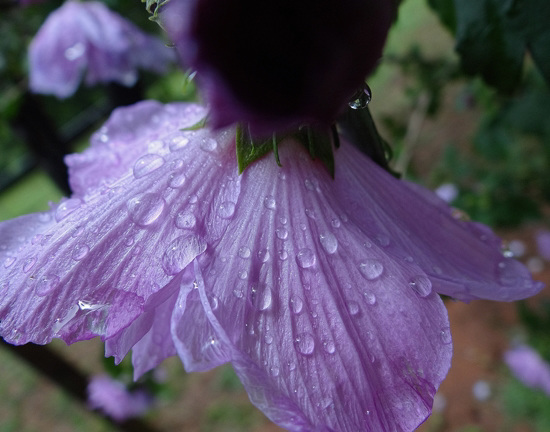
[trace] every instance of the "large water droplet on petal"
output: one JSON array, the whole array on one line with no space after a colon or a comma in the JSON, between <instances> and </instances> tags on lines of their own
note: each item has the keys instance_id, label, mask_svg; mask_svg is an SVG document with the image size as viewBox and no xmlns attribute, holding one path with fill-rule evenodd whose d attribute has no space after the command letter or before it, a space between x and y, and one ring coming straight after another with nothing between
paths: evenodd
<instances>
[{"instance_id":1,"label":"large water droplet on petal","mask_svg":"<svg viewBox=\"0 0 550 432\"><path fill-rule=\"evenodd\" d=\"M149 174L159 168L164 164L165 160L161 156L154 154L148 154L138 159L134 165L133 170L134 177L137 179L141 178Z\"/></svg>"},{"instance_id":2,"label":"large water droplet on petal","mask_svg":"<svg viewBox=\"0 0 550 432\"><path fill-rule=\"evenodd\" d=\"M182 136L176 136L170 141L169 146L170 151L174 152L186 146L189 142L189 138Z\"/></svg>"},{"instance_id":3,"label":"large water droplet on petal","mask_svg":"<svg viewBox=\"0 0 550 432\"><path fill-rule=\"evenodd\" d=\"M292 296L289 301L290 310L295 314L300 314L303 308L303 301L300 297L296 296Z\"/></svg>"},{"instance_id":4,"label":"large water droplet on petal","mask_svg":"<svg viewBox=\"0 0 550 432\"><path fill-rule=\"evenodd\" d=\"M4 267L7 268L11 267L16 260L16 258L14 257L7 257L4 261Z\"/></svg>"},{"instance_id":5,"label":"large water droplet on petal","mask_svg":"<svg viewBox=\"0 0 550 432\"><path fill-rule=\"evenodd\" d=\"M267 262L270 258L270 254L268 250L266 249L262 249L258 251L258 259L263 263Z\"/></svg>"},{"instance_id":6,"label":"large water droplet on petal","mask_svg":"<svg viewBox=\"0 0 550 432\"><path fill-rule=\"evenodd\" d=\"M64 219L70 214L80 207L82 203L80 199L76 198L72 198L64 201L60 203L56 210L55 214L55 218L57 222L59 222Z\"/></svg>"},{"instance_id":7,"label":"large water droplet on petal","mask_svg":"<svg viewBox=\"0 0 550 432\"><path fill-rule=\"evenodd\" d=\"M180 174L171 174L168 182L168 186L172 188L179 188L183 186L186 180L186 179L185 175L180 173Z\"/></svg>"},{"instance_id":8,"label":"large water droplet on petal","mask_svg":"<svg viewBox=\"0 0 550 432\"><path fill-rule=\"evenodd\" d=\"M244 246L240 248L238 252L239 257L243 258L244 259L248 259L251 255L251 251L248 247Z\"/></svg>"},{"instance_id":9,"label":"large water droplet on petal","mask_svg":"<svg viewBox=\"0 0 550 432\"><path fill-rule=\"evenodd\" d=\"M365 301L370 305L373 305L377 302L375 294L367 291L363 292L363 293Z\"/></svg>"},{"instance_id":10,"label":"large water droplet on petal","mask_svg":"<svg viewBox=\"0 0 550 432\"><path fill-rule=\"evenodd\" d=\"M300 250L296 256L296 260L299 266L305 269L311 267L316 263L316 259L315 254L309 249L305 248Z\"/></svg>"},{"instance_id":11,"label":"large water droplet on petal","mask_svg":"<svg viewBox=\"0 0 550 432\"><path fill-rule=\"evenodd\" d=\"M358 303L354 301L350 301L347 305L347 308L350 314L353 315L353 316L358 314L360 310Z\"/></svg>"},{"instance_id":12,"label":"large water droplet on petal","mask_svg":"<svg viewBox=\"0 0 550 432\"><path fill-rule=\"evenodd\" d=\"M77 244L73 250L72 256L73 260L78 261L84 259L87 255L90 249L88 245L84 244Z\"/></svg>"},{"instance_id":13,"label":"large water droplet on petal","mask_svg":"<svg viewBox=\"0 0 550 432\"><path fill-rule=\"evenodd\" d=\"M26 273L28 273L33 268L36 263L37 260L36 257L31 257L26 260L23 267L23 271Z\"/></svg>"},{"instance_id":14,"label":"large water droplet on petal","mask_svg":"<svg viewBox=\"0 0 550 432\"><path fill-rule=\"evenodd\" d=\"M374 259L369 259L359 264L359 269L362 275L368 280L374 280L380 277L384 270L383 264L379 261Z\"/></svg>"},{"instance_id":15,"label":"large water droplet on petal","mask_svg":"<svg viewBox=\"0 0 550 432\"><path fill-rule=\"evenodd\" d=\"M264 199L264 207L268 209L273 210L276 208L276 202L274 197L272 196L266 196Z\"/></svg>"},{"instance_id":16,"label":"large water droplet on petal","mask_svg":"<svg viewBox=\"0 0 550 432\"><path fill-rule=\"evenodd\" d=\"M195 235L190 235L186 236L181 236L172 241L163 255L162 262L163 268L167 275L175 275L187 267L195 258L206 250L207 245L205 240Z\"/></svg>"},{"instance_id":17,"label":"large water droplet on petal","mask_svg":"<svg viewBox=\"0 0 550 432\"><path fill-rule=\"evenodd\" d=\"M288 231L284 228L277 228L276 230L276 234L278 238L282 240L286 240L288 237Z\"/></svg>"},{"instance_id":18,"label":"large water droplet on petal","mask_svg":"<svg viewBox=\"0 0 550 432\"><path fill-rule=\"evenodd\" d=\"M163 212L165 205L165 201L159 194L151 193L147 193L142 195L132 198L127 202L127 206L130 218L133 222L140 226L146 226L151 224L159 218Z\"/></svg>"},{"instance_id":19,"label":"large water droplet on petal","mask_svg":"<svg viewBox=\"0 0 550 432\"><path fill-rule=\"evenodd\" d=\"M333 234L329 232L324 234L320 234L319 239L320 237L320 242L324 250L329 254L334 254L336 251L338 247L338 241L334 235L335 234Z\"/></svg>"},{"instance_id":20,"label":"large water droplet on petal","mask_svg":"<svg viewBox=\"0 0 550 432\"><path fill-rule=\"evenodd\" d=\"M354 95L348 104L350 108L355 109L363 109L367 107L370 102L372 98L372 92L369 86L365 83Z\"/></svg>"},{"instance_id":21,"label":"large water droplet on petal","mask_svg":"<svg viewBox=\"0 0 550 432\"><path fill-rule=\"evenodd\" d=\"M427 276L423 275L417 275L412 278L409 282L409 286L421 297L426 297L431 293L432 289L432 282Z\"/></svg>"},{"instance_id":22,"label":"large water droplet on petal","mask_svg":"<svg viewBox=\"0 0 550 432\"><path fill-rule=\"evenodd\" d=\"M336 350L336 348L335 343L331 340L326 340L324 341L323 342L323 349L329 354L334 354Z\"/></svg>"},{"instance_id":23,"label":"large water droplet on petal","mask_svg":"<svg viewBox=\"0 0 550 432\"><path fill-rule=\"evenodd\" d=\"M210 137L209 137L201 139L200 148L205 151L207 152L211 152L215 151L218 145L217 141Z\"/></svg>"},{"instance_id":24,"label":"large water droplet on petal","mask_svg":"<svg viewBox=\"0 0 550 432\"><path fill-rule=\"evenodd\" d=\"M315 343L314 338L312 334L307 332L299 333L295 338L295 346L298 352L303 355L309 355L313 354L315 347Z\"/></svg>"},{"instance_id":25,"label":"large water droplet on petal","mask_svg":"<svg viewBox=\"0 0 550 432\"><path fill-rule=\"evenodd\" d=\"M228 201L227 201L223 203L218 207L218 213L220 217L224 219L228 219L232 217L235 211L235 203Z\"/></svg>"},{"instance_id":26,"label":"large water droplet on petal","mask_svg":"<svg viewBox=\"0 0 550 432\"><path fill-rule=\"evenodd\" d=\"M269 286L261 284L252 287L251 294L251 301L259 311L265 311L271 306L272 302L272 291Z\"/></svg>"}]
</instances>

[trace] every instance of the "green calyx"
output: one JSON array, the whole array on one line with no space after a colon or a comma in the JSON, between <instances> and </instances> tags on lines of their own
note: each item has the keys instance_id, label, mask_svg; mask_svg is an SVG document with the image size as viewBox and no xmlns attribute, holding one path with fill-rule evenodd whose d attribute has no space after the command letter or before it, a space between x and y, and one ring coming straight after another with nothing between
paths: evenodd
<instances>
[{"instance_id":1,"label":"green calyx","mask_svg":"<svg viewBox=\"0 0 550 432\"><path fill-rule=\"evenodd\" d=\"M153 21L157 21L158 19L158 12L162 6L169 2L171 0L141 0L145 5L146 10L153 16L149 18Z\"/></svg>"}]
</instances>

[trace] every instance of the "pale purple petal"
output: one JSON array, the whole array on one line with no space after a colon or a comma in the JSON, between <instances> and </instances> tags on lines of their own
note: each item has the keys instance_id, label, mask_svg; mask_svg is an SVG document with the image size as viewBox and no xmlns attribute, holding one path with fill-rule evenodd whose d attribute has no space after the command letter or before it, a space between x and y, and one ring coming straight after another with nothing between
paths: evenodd
<instances>
[{"instance_id":1,"label":"pale purple petal","mask_svg":"<svg viewBox=\"0 0 550 432\"><path fill-rule=\"evenodd\" d=\"M506 352L504 358L505 362L511 370L514 376L524 384L529 387L536 389L540 389L550 396L550 364L542 359L539 353L529 346L521 345Z\"/></svg>"},{"instance_id":2,"label":"pale purple petal","mask_svg":"<svg viewBox=\"0 0 550 432\"><path fill-rule=\"evenodd\" d=\"M108 9L104 4L97 2L66 1L60 8L50 14L31 43L29 53L30 89L38 93L53 94L60 98L68 97L75 92L84 74L87 85L114 81L126 85L133 85L137 78L137 68L145 68L161 74L174 59L174 53L164 45L162 41L144 33L131 23Z\"/></svg>"},{"instance_id":3,"label":"pale purple petal","mask_svg":"<svg viewBox=\"0 0 550 432\"><path fill-rule=\"evenodd\" d=\"M90 381L87 388L88 398L88 404L91 409L98 409L110 417L117 421L122 421L143 415L150 407L152 403L152 397L142 390L129 392L124 384L106 376L94 376Z\"/></svg>"},{"instance_id":4,"label":"pale purple petal","mask_svg":"<svg viewBox=\"0 0 550 432\"><path fill-rule=\"evenodd\" d=\"M536 237L535 237L539 255L546 260L550 262L550 231L544 230L540 230L542 231L537 232Z\"/></svg>"}]
</instances>

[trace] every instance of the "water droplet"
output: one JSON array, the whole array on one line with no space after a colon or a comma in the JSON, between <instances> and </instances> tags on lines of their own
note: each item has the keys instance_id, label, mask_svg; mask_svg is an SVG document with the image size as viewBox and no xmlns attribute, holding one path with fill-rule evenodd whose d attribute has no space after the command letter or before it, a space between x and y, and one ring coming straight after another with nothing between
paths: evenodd
<instances>
[{"instance_id":1,"label":"water droplet","mask_svg":"<svg viewBox=\"0 0 550 432\"><path fill-rule=\"evenodd\" d=\"M497 264L497 276L501 284L507 287L511 287L515 286L518 287L522 286L525 282L525 271L523 265L517 261L507 258Z\"/></svg>"},{"instance_id":2,"label":"water droplet","mask_svg":"<svg viewBox=\"0 0 550 432\"><path fill-rule=\"evenodd\" d=\"M34 266L35 265L37 260L36 257L30 257L32 258L28 258L25 262L23 268L24 273L28 273Z\"/></svg>"},{"instance_id":3,"label":"water droplet","mask_svg":"<svg viewBox=\"0 0 550 432\"><path fill-rule=\"evenodd\" d=\"M270 368L270 372L273 377L275 377L279 376L280 372L280 371L279 367L275 366L274 366Z\"/></svg>"},{"instance_id":4,"label":"water droplet","mask_svg":"<svg viewBox=\"0 0 550 432\"><path fill-rule=\"evenodd\" d=\"M232 217L235 211L235 203L228 201L227 201L223 203L218 207L219 212L219 216L224 219L228 219Z\"/></svg>"},{"instance_id":5,"label":"water droplet","mask_svg":"<svg viewBox=\"0 0 550 432\"><path fill-rule=\"evenodd\" d=\"M248 272L245 270L240 270L238 273L238 277L242 280L246 280L248 277Z\"/></svg>"},{"instance_id":6,"label":"water droplet","mask_svg":"<svg viewBox=\"0 0 550 432\"><path fill-rule=\"evenodd\" d=\"M154 140L150 142L149 143L147 147L149 153L162 153L165 149L165 144L163 141L159 140Z\"/></svg>"},{"instance_id":7,"label":"water droplet","mask_svg":"<svg viewBox=\"0 0 550 432\"><path fill-rule=\"evenodd\" d=\"M159 168L164 164L165 160L161 156L154 154L148 154L138 159L134 165L133 170L134 177L137 179L141 178L149 174Z\"/></svg>"},{"instance_id":8,"label":"water droplet","mask_svg":"<svg viewBox=\"0 0 550 432\"><path fill-rule=\"evenodd\" d=\"M267 333L264 338L266 344L270 345L273 341L274 340L272 335L269 333Z\"/></svg>"},{"instance_id":9,"label":"water droplet","mask_svg":"<svg viewBox=\"0 0 550 432\"><path fill-rule=\"evenodd\" d=\"M7 268L11 267L16 260L16 258L14 257L7 257L4 261L4 267Z\"/></svg>"},{"instance_id":10,"label":"water droplet","mask_svg":"<svg viewBox=\"0 0 550 432\"><path fill-rule=\"evenodd\" d=\"M193 194L189 196L189 200L187 201L191 204L194 204L198 202L198 198L197 195Z\"/></svg>"},{"instance_id":11,"label":"water droplet","mask_svg":"<svg viewBox=\"0 0 550 432\"><path fill-rule=\"evenodd\" d=\"M387 247L390 243L390 239L387 235L383 234L379 234L376 238L381 247Z\"/></svg>"},{"instance_id":12,"label":"water droplet","mask_svg":"<svg viewBox=\"0 0 550 432\"><path fill-rule=\"evenodd\" d=\"M71 236L74 238L76 238L83 234L84 230L84 227L81 226L77 226L73 231Z\"/></svg>"},{"instance_id":13,"label":"water droplet","mask_svg":"<svg viewBox=\"0 0 550 432\"><path fill-rule=\"evenodd\" d=\"M189 139L187 137L181 136L176 136L170 141L169 146L170 151L174 152L184 147L189 143Z\"/></svg>"},{"instance_id":14,"label":"water droplet","mask_svg":"<svg viewBox=\"0 0 550 432\"><path fill-rule=\"evenodd\" d=\"M81 57L85 53L86 49L86 47L83 43L79 42L66 49L64 53L65 58L70 61L74 61Z\"/></svg>"},{"instance_id":15,"label":"water droplet","mask_svg":"<svg viewBox=\"0 0 550 432\"><path fill-rule=\"evenodd\" d=\"M79 261L86 257L90 249L88 245L84 244L79 244L77 245L76 245L73 251L72 256L73 260L78 261Z\"/></svg>"},{"instance_id":16,"label":"water droplet","mask_svg":"<svg viewBox=\"0 0 550 432\"><path fill-rule=\"evenodd\" d=\"M167 275L175 275L184 269L196 257L205 251L207 246L206 242L200 237L193 235L189 235L187 236L181 236L172 241L163 256L162 261L163 268Z\"/></svg>"},{"instance_id":17,"label":"water droplet","mask_svg":"<svg viewBox=\"0 0 550 432\"><path fill-rule=\"evenodd\" d=\"M244 293L243 291L239 289L235 289L234 291L233 289L233 294L234 294L236 298L241 299L244 297Z\"/></svg>"},{"instance_id":18,"label":"water droplet","mask_svg":"<svg viewBox=\"0 0 550 432\"><path fill-rule=\"evenodd\" d=\"M289 220L285 217L280 217L280 219L279 219L281 224L284 225L286 225L288 221Z\"/></svg>"},{"instance_id":19,"label":"water droplet","mask_svg":"<svg viewBox=\"0 0 550 432\"><path fill-rule=\"evenodd\" d=\"M264 199L264 207L268 209L273 210L276 208L276 202L274 197L272 196L266 196Z\"/></svg>"},{"instance_id":20,"label":"water droplet","mask_svg":"<svg viewBox=\"0 0 550 432\"><path fill-rule=\"evenodd\" d=\"M259 260L263 263L267 262L270 258L270 254L268 250L266 249L262 249L258 251L257 255Z\"/></svg>"},{"instance_id":21,"label":"water droplet","mask_svg":"<svg viewBox=\"0 0 550 432\"><path fill-rule=\"evenodd\" d=\"M339 228L341 225L341 223L339 219L335 218L333 220L332 218L331 225L335 228Z\"/></svg>"},{"instance_id":22,"label":"water droplet","mask_svg":"<svg viewBox=\"0 0 550 432\"><path fill-rule=\"evenodd\" d=\"M307 190L313 191L315 190L315 186L313 182L311 180L307 179L305 179L304 183Z\"/></svg>"},{"instance_id":23,"label":"water droplet","mask_svg":"<svg viewBox=\"0 0 550 432\"><path fill-rule=\"evenodd\" d=\"M195 227L196 223L196 218L194 214L190 212L181 211L176 217L175 222L176 227L180 229L191 229Z\"/></svg>"},{"instance_id":24,"label":"water droplet","mask_svg":"<svg viewBox=\"0 0 550 432\"><path fill-rule=\"evenodd\" d=\"M80 199L76 198L72 198L64 201L60 203L56 210L55 214L55 218L57 222L59 222L64 219L70 214L80 207L82 203Z\"/></svg>"},{"instance_id":25,"label":"water droplet","mask_svg":"<svg viewBox=\"0 0 550 432\"><path fill-rule=\"evenodd\" d=\"M360 310L358 303L353 301L349 301L347 305L347 308L350 314L353 316L358 314Z\"/></svg>"},{"instance_id":26,"label":"water droplet","mask_svg":"<svg viewBox=\"0 0 550 432\"><path fill-rule=\"evenodd\" d=\"M305 248L300 250L296 256L296 258L298 265L302 268L307 268L311 267L316 263L316 259L315 254L309 249Z\"/></svg>"},{"instance_id":27,"label":"water droplet","mask_svg":"<svg viewBox=\"0 0 550 432\"><path fill-rule=\"evenodd\" d=\"M375 294L367 291L366 291L363 293L365 301L370 305L373 305L377 302Z\"/></svg>"},{"instance_id":28,"label":"water droplet","mask_svg":"<svg viewBox=\"0 0 550 432\"><path fill-rule=\"evenodd\" d=\"M214 311L218 309L219 305L219 299L215 296L213 296L209 298L209 302L211 310Z\"/></svg>"},{"instance_id":29,"label":"water droplet","mask_svg":"<svg viewBox=\"0 0 550 432\"><path fill-rule=\"evenodd\" d=\"M417 275L412 278L409 282L409 286L421 297L425 297L429 295L432 291L432 283L430 279L426 276L422 275Z\"/></svg>"},{"instance_id":30,"label":"water droplet","mask_svg":"<svg viewBox=\"0 0 550 432\"><path fill-rule=\"evenodd\" d=\"M305 211L306 216L312 219L316 219L316 214L314 210L312 209L306 208Z\"/></svg>"},{"instance_id":31,"label":"water droplet","mask_svg":"<svg viewBox=\"0 0 550 432\"><path fill-rule=\"evenodd\" d=\"M329 354L334 354L336 350L336 348L335 343L331 340L327 340L323 341L323 350Z\"/></svg>"},{"instance_id":32,"label":"water droplet","mask_svg":"<svg viewBox=\"0 0 550 432\"><path fill-rule=\"evenodd\" d=\"M40 278L36 286L36 292L35 290L36 295L41 296L45 296L56 288L60 280L59 276L53 275L49 276L45 276Z\"/></svg>"},{"instance_id":33,"label":"water droplet","mask_svg":"<svg viewBox=\"0 0 550 432\"><path fill-rule=\"evenodd\" d=\"M127 202L127 206L130 218L133 222L140 226L148 226L157 220L161 215L165 206L165 201L160 195L153 193L148 193L132 198Z\"/></svg>"},{"instance_id":34,"label":"water droplet","mask_svg":"<svg viewBox=\"0 0 550 432\"><path fill-rule=\"evenodd\" d=\"M452 338L450 328L447 327L447 328L442 329L440 333L440 339L442 343L447 345L451 343L452 343Z\"/></svg>"},{"instance_id":35,"label":"water droplet","mask_svg":"<svg viewBox=\"0 0 550 432\"><path fill-rule=\"evenodd\" d=\"M369 259L359 264L359 269L362 275L368 280L374 280L380 277L384 270L383 264L379 261L374 259Z\"/></svg>"},{"instance_id":36,"label":"water droplet","mask_svg":"<svg viewBox=\"0 0 550 432\"><path fill-rule=\"evenodd\" d=\"M286 240L288 237L288 231L284 228L277 228L276 230L276 234L278 238L282 240Z\"/></svg>"},{"instance_id":37,"label":"water droplet","mask_svg":"<svg viewBox=\"0 0 550 432\"><path fill-rule=\"evenodd\" d=\"M330 407L331 406L333 402L332 398L328 397L324 397L326 398L322 398L320 402L318 404L322 409L326 409Z\"/></svg>"},{"instance_id":38,"label":"water droplet","mask_svg":"<svg viewBox=\"0 0 550 432\"><path fill-rule=\"evenodd\" d=\"M280 260L285 261L288 257L288 252L284 249L280 249L278 253Z\"/></svg>"},{"instance_id":39,"label":"water droplet","mask_svg":"<svg viewBox=\"0 0 550 432\"><path fill-rule=\"evenodd\" d=\"M334 254L336 251L338 247L338 242L336 238L332 233L329 232L324 234L320 234L319 239L320 237L320 242L324 250L329 254Z\"/></svg>"},{"instance_id":40,"label":"water droplet","mask_svg":"<svg viewBox=\"0 0 550 432\"><path fill-rule=\"evenodd\" d=\"M363 109L367 107L370 102L372 98L372 92L369 86L365 83L354 95L348 104L350 108L355 109Z\"/></svg>"},{"instance_id":41,"label":"water droplet","mask_svg":"<svg viewBox=\"0 0 550 432\"><path fill-rule=\"evenodd\" d=\"M171 174L168 182L168 186L172 188L179 188L183 186L186 180L186 178L184 174Z\"/></svg>"},{"instance_id":42,"label":"water droplet","mask_svg":"<svg viewBox=\"0 0 550 432\"><path fill-rule=\"evenodd\" d=\"M313 354L315 347L315 343L314 338L312 334L307 332L305 332L297 335L294 342L298 352L304 355L309 355Z\"/></svg>"},{"instance_id":43,"label":"water droplet","mask_svg":"<svg viewBox=\"0 0 550 432\"><path fill-rule=\"evenodd\" d=\"M269 286L260 284L252 287L251 294L251 301L259 311L265 311L271 306L272 302L272 291Z\"/></svg>"},{"instance_id":44,"label":"water droplet","mask_svg":"<svg viewBox=\"0 0 550 432\"><path fill-rule=\"evenodd\" d=\"M295 314L300 314L303 309L303 301L300 297L294 296L290 298L289 302L290 310Z\"/></svg>"},{"instance_id":45,"label":"water droplet","mask_svg":"<svg viewBox=\"0 0 550 432\"><path fill-rule=\"evenodd\" d=\"M214 139L209 137L207 138L203 138L200 144L200 148L205 151L207 152L211 152L215 151L218 145L217 141Z\"/></svg>"},{"instance_id":46,"label":"water droplet","mask_svg":"<svg viewBox=\"0 0 550 432\"><path fill-rule=\"evenodd\" d=\"M103 308L104 306L99 304L95 304L89 301L82 300L78 300L78 308L83 311L93 311L98 310Z\"/></svg>"},{"instance_id":47,"label":"water droplet","mask_svg":"<svg viewBox=\"0 0 550 432\"><path fill-rule=\"evenodd\" d=\"M240 248L238 252L239 257L243 258L244 259L248 259L251 255L251 251L248 247L244 246Z\"/></svg>"}]
</instances>

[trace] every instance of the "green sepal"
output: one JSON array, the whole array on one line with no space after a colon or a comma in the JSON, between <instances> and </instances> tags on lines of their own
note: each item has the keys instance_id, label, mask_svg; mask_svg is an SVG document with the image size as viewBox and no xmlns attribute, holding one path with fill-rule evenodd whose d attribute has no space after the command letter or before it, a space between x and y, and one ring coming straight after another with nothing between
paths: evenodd
<instances>
[{"instance_id":1,"label":"green sepal","mask_svg":"<svg viewBox=\"0 0 550 432\"><path fill-rule=\"evenodd\" d=\"M388 163L391 157L391 149L389 145L380 135L375 125L374 121L368 108L360 109L353 109L349 108L338 120L337 124L343 136L357 148L367 155L376 163L395 176L399 178L399 174L391 170Z\"/></svg>"},{"instance_id":2,"label":"green sepal","mask_svg":"<svg viewBox=\"0 0 550 432\"><path fill-rule=\"evenodd\" d=\"M252 163L262 157L269 152L273 151L278 165L281 166L278 154L278 145L280 141L275 134L266 139L262 138L252 138L248 126L240 124L238 124L236 130L236 148L239 173L240 174Z\"/></svg>"},{"instance_id":3,"label":"green sepal","mask_svg":"<svg viewBox=\"0 0 550 432\"><path fill-rule=\"evenodd\" d=\"M332 178L334 178L335 171L335 167L333 151L333 131L329 128L308 125L301 127L298 140L303 143L307 149L312 159L319 159L324 164Z\"/></svg>"},{"instance_id":4,"label":"green sepal","mask_svg":"<svg viewBox=\"0 0 550 432\"><path fill-rule=\"evenodd\" d=\"M199 130L205 127L207 122L207 116L206 116L202 118L198 121L198 122L190 126L180 129L182 131L194 131Z\"/></svg>"},{"instance_id":5,"label":"green sepal","mask_svg":"<svg viewBox=\"0 0 550 432\"><path fill-rule=\"evenodd\" d=\"M155 21L159 20L158 19L158 12L161 7L170 1L171 0L141 0L145 5L146 10L151 14L150 20Z\"/></svg>"}]
</instances>

